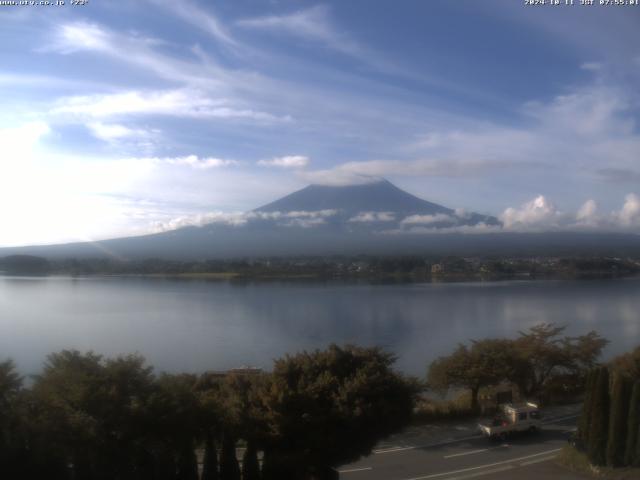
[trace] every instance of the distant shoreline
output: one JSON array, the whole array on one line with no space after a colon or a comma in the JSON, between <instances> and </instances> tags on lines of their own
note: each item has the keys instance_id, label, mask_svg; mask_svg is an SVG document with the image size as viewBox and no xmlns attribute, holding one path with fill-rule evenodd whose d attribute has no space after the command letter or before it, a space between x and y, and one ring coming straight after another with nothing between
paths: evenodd
<instances>
[{"instance_id":1,"label":"distant shoreline","mask_svg":"<svg viewBox=\"0 0 640 480\"><path fill-rule=\"evenodd\" d=\"M640 260L633 258L603 257L470 257L380 256L282 257L227 259L212 259L193 261L150 259L141 260L79 259L50 260L43 257L16 255L0 258L0 273L21 275L120 276L136 276L215 280L347 280L402 283L480 281L555 279L601 279L627 277L640 274Z\"/></svg>"},{"instance_id":2,"label":"distant shoreline","mask_svg":"<svg viewBox=\"0 0 640 480\"><path fill-rule=\"evenodd\" d=\"M8 273L0 271L0 276L9 277L38 277L45 278L49 277L68 278L136 278L182 280L191 280L237 282L258 282L291 281L335 282L373 284L413 284L430 283L434 284L443 283L485 283L519 281L563 281L614 280L628 278L640 277L640 273L635 273L614 275L607 273L594 273L575 275L512 275L490 276L468 275L442 275L435 277L420 277L401 275L367 276L326 276L310 274L303 274L289 275L285 274L257 275L245 275L234 272L169 273L91 273L73 274L66 272L52 272L41 274L28 274Z\"/></svg>"}]
</instances>

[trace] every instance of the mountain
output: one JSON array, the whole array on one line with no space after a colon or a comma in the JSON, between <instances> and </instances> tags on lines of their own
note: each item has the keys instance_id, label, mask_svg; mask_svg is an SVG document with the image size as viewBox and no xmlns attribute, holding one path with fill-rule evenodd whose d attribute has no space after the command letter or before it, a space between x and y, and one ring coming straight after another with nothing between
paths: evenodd
<instances>
[{"instance_id":1,"label":"mountain","mask_svg":"<svg viewBox=\"0 0 640 480\"><path fill-rule=\"evenodd\" d=\"M255 211L269 212L278 211L285 212L298 210L307 211L334 209L342 211L352 215L365 211L394 212L399 214L408 215L420 213L425 214L452 214L453 210L421 199L402 190L386 180L382 180L372 183L360 185L338 186L310 185L303 189L295 192L257 209Z\"/></svg>"},{"instance_id":2,"label":"mountain","mask_svg":"<svg viewBox=\"0 0 640 480\"><path fill-rule=\"evenodd\" d=\"M367 224L366 228L378 231L382 229L373 228L373 224L381 224L387 230L401 226L403 222L408 220L413 225L420 224L435 228L447 226L474 225L482 223L489 225L500 225L499 221L494 217L475 213L463 213L419 198L397 187L387 180L380 180L375 182L359 185L338 186L310 185L253 211L259 213L325 212L325 224L344 227L356 224Z\"/></svg>"},{"instance_id":3,"label":"mountain","mask_svg":"<svg viewBox=\"0 0 640 480\"><path fill-rule=\"evenodd\" d=\"M505 255L575 255L583 253L605 255L628 255L640 253L640 237L636 235L574 233L507 233L501 231L499 222L495 217L457 210L423 200L400 189L386 180L362 185L340 186L312 185L237 217L229 218L199 226L189 226L156 234L91 242L0 249L0 257L12 255L35 255L52 259L69 258L103 258L138 259L143 258L190 259L300 255L366 254Z\"/></svg>"}]
</instances>

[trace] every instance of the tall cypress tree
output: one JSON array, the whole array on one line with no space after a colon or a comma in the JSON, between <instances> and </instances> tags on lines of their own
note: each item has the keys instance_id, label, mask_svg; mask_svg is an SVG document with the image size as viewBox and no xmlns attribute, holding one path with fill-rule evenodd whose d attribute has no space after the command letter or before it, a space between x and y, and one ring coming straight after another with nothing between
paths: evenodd
<instances>
[{"instance_id":1,"label":"tall cypress tree","mask_svg":"<svg viewBox=\"0 0 640 480\"><path fill-rule=\"evenodd\" d=\"M597 375L597 370L593 369L588 372L585 383L585 394L581 417L579 421L578 434L579 438L586 444L588 442L589 434L589 429L591 421L592 407L593 392Z\"/></svg>"},{"instance_id":2,"label":"tall cypress tree","mask_svg":"<svg viewBox=\"0 0 640 480\"><path fill-rule=\"evenodd\" d=\"M241 474L240 469L236 455L236 443L234 438L226 432L223 437L223 441L220 465L220 480L241 480Z\"/></svg>"},{"instance_id":3,"label":"tall cypress tree","mask_svg":"<svg viewBox=\"0 0 640 480\"><path fill-rule=\"evenodd\" d=\"M624 465L625 447L627 433L628 417L628 409L630 397L629 381L626 376L619 372L616 372L613 377L613 381L611 401L606 458L608 466L618 467Z\"/></svg>"},{"instance_id":4,"label":"tall cypress tree","mask_svg":"<svg viewBox=\"0 0 640 480\"><path fill-rule=\"evenodd\" d=\"M242 469L242 476L243 480L260 480L260 469L257 454L257 450L253 441L249 441L246 449L243 456Z\"/></svg>"},{"instance_id":5,"label":"tall cypress tree","mask_svg":"<svg viewBox=\"0 0 640 480\"><path fill-rule=\"evenodd\" d=\"M217 454L215 442L212 434L208 432L205 442L205 449L203 463L203 471L201 480L219 480Z\"/></svg>"},{"instance_id":6,"label":"tall cypress tree","mask_svg":"<svg viewBox=\"0 0 640 480\"><path fill-rule=\"evenodd\" d=\"M589 429L589 441L587 447L587 451L590 462L595 465L602 466L606 464L607 436L608 431L609 409L609 372L607 367L599 367L596 379L591 409L591 423Z\"/></svg>"},{"instance_id":7,"label":"tall cypress tree","mask_svg":"<svg viewBox=\"0 0 640 480\"><path fill-rule=\"evenodd\" d=\"M198 475L197 458L191 441L186 441L183 446L182 446L178 455L177 473L176 480L198 480Z\"/></svg>"},{"instance_id":8,"label":"tall cypress tree","mask_svg":"<svg viewBox=\"0 0 640 480\"><path fill-rule=\"evenodd\" d=\"M640 427L639 425L638 430L636 443L635 454L631 465L635 467L640 467Z\"/></svg>"},{"instance_id":9,"label":"tall cypress tree","mask_svg":"<svg viewBox=\"0 0 640 480\"><path fill-rule=\"evenodd\" d=\"M624 459L624 464L628 466L633 465L638 439L638 435L640 427L640 381L636 381L633 387L630 399L629 411L627 427L627 432L626 445Z\"/></svg>"}]
</instances>

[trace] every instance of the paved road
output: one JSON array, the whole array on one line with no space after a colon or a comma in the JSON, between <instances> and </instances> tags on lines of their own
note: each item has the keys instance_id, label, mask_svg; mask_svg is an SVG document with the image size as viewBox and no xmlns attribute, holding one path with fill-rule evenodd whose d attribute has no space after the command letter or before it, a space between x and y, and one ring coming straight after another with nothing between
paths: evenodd
<instances>
[{"instance_id":1,"label":"paved road","mask_svg":"<svg viewBox=\"0 0 640 480\"><path fill-rule=\"evenodd\" d=\"M352 464L339 468L341 480L461 480L490 475L494 478L517 478L521 480L544 478L553 478L553 465L548 464L565 444L568 436L575 428L577 415L545 420L542 431L534 434L524 433L509 439L506 443L494 443L478 435L469 436L437 443L389 446L376 451L372 455ZM571 478L565 475L556 478ZM545 470L548 474L540 475Z\"/></svg>"}]
</instances>

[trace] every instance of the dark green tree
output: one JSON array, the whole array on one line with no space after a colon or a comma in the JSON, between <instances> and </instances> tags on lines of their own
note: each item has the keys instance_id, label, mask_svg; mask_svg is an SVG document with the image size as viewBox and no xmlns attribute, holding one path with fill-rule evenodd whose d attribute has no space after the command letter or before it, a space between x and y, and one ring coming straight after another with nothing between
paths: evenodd
<instances>
[{"instance_id":1,"label":"dark green tree","mask_svg":"<svg viewBox=\"0 0 640 480\"><path fill-rule=\"evenodd\" d=\"M155 421L148 409L149 400L155 389L155 381L151 367L146 366L143 358L135 355L106 360L90 352L85 354L75 351L63 351L49 356L43 370L43 374L36 378L31 394L33 408L30 415L34 423L32 444L36 446L48 444L50 452L56 452L64 463L72 465L75 478L128 478L134 474L141 476L150 475L153 468L149 446L154 442L150 435Z\"/></svg>"},{"instance_id":2,"label":"dark green tree","mask_svg":"<svg viewBox=\"0 0 640 480\"><path fill-rule=\"evenodd\" d=\"M193 445L186 442L182 446L182 450L178 454L176 480L199 480L197 464L197 460Z\"/></svg>"},{"instance_id":3,"label":"dark green tree","mask_svg":"<svg viewBox=\"0 0 640 480\"><path fill-rule=\"evenodd\" d=\"M276 360L270 382L263 389L263 403L271 434L265 449L265 469L279 472L281 478L306 479L314 472L322 472L370 453L379 440L399 430L410 421L418 384L393 371L391 367L395 358L377 348L340 347L332 345L324 351L305 352ZM287 472L282 472L282 466L286 466Z\"/></svg>"},{"instance_id":4,"label":"dark green tree","mask_svg":"<svg viewBox=\"0 0 640 480\"><path fill-rule=\"evenodd\" d=\"M218 463L216 445L212 433L207 433L205 441L205 447L203 463L203 471L201 480L219 480Z\"/></svg>"},{"instance_id":5,"label":"dark green tree","mask_svg":"<svg viewBox=\"0 0 640 480\"><path fill-rule=\"evenodd\" d=\"M243 455L242 466L242 480L260 480L260 468L257 454L257 450L254 442L248 442L247 446Z\"/></svg>"},{"instance_id":6,"label":"dark green tree","mask_svg":"<svg viewBox=\"0 0 640 480\"><path fill-rule=\"evenodd\" d=\"M14 362L10 359L0 363L0 470L9 477L18 477L25 474L19 462L24 460L26 444L23 432L23 419L22 412L19 407L19 402L22 392L23 380L16 371Z\"/></svg>"},{"instance_id":7,"label":"dark green tree","mask_svg":"<svg viewBox=\"0 0 640 480\"><path fill-rule=\"evenodd\" d=\"M488 340L472 341L470 348L461 344L451 355L437 358L429 367L427 378L427 382L430 387L437 390L446 390L452 387L469 389L471 396L471 409L478 410L478 396L481 388L497 384L503 380L517 377L517 372L523 370L523 364L513 341L505 339L486 339Z\"/></svg>"},{"instance_id":8,"label":"dark green tree","mask_svg":"<svg viewBox=\"0 0 640 480\"><path fill-rule=\"evenodd\" d=\"M261 472L262 480L296 480L295 473L291 471L291 468L285 463L287 459L287 455L282 452L277 452L271 448L267 448L264 452Z\"/></svg>"},{"instance_id":9,"label":"dark green tree","mask_svg":"<svg viewBox=\"0 0 640 480\"><path fill-rule=\"evenodd\" d=\"M202 480L219 480L219 467L217 446L222 428L225 411L223 404L228 392L222 393L223 381L218 374L210 373L203 373L199 378L196 384L196 392L199 404L199 424L201 428L201 436L204 440L205 451L204 452Z\"/></svg>"},{"instance_id":10,"label":"dark green tree","mask_svg":"<svg viewBox=\"0 0 640 480\"><path fill-rule=\"evenodd\" d=\"M637 438L636 442L635 455L631 465L635 467L640 467L640 426L636 438Z\"/></svg>"},{"instance_id":11,"label":"dark green tree","mask_svg":"<svg viewBox=\"0 0 640 480\"><path fill-rule=\"evenodd\" d=\"M220 392L222 413L221 418L226 434L232 438L241 438L246 442L247 448L244 453L243 468L243 478L256 478L255 475L259 475L257 456L258 445L264 445L267 435L267 427L264 410L261 400L261 392L267 377L263 374L242 374L234 373L226 376L222 383ZM235 459L229 459L237 464ZM231 466L233 472L236 466Z\"/></svg>"},{"instance_id":12,"label":"dark green tree","mask_svg":"<svg viewBox=\"0 0 640 480\"><path fill-rule=\"evenodd\" d=\"M638 444L640 444L638 436L640 428L640 380L635 382L633 386L629 404L629 412L627 424L627 434L624 458L624 464L630 466L634 464L636 451L638 448Z\"/></svg>"},{"instance_id":13,"label":"dark green tree","mask_svg":"<svg viewBox=\"0 0 640 480\"><path fill-rule=\"evenodd\" d=\"M520 336L516 341L516 348L528 367L523 371L519 371L514 379L522 393L527 396L539 394L548 381L556 374L569 373L580 377L585 375L587 371L594 367L604 347L609 342L593 331L585 335L577 337L559 337L566 327L543 323L530 328L527 332L520 332Z\"/></svg>"},{"instance_id":14,"label":"dark green tree","mask_svg":"<svg viewBox=\"0 0 640 480\"><path fill-rule=\"evenodd\" d=\"M198 376L187 374L179 374L175 375L163 374L156 380L156 389L149 402L149 410L154 421L150 432L153 438L156 452L155 457L161 464L158 468L175 477L178 473L188 476L193 469L194 458L193 453L195 444L201 434L201 415L200 410L201 406L196 390Z\"/></svg>"},{"instance_id":15,"label":"dark green tree","mask_svg":"<svg viewBox=\"0 0 640 480\"><path fill-rule=\"evenodd\" d=\"M618 370L626 375L634 381L640 380L640 345L630 352L625 353L614 358L611 362L612 369Z\"/></svg>"},{"instance_id":16,"label":"dark green tree","mask_svg":"<svg viewBox=\"0 0 640 480\"><path fill-rule=\"evenodd\" d=\"M619 467L624 465L625 445L627 435L628 417L628 412L630 396L630 386L628 378L620 373L614 371L611 395L611 400L606 458L608 466Z\"/></svg>"},{"instance_id":17,"label":"dark green tree","mask_svg":"<svg viewBox=\"0 0 640 480\"><path fill-rule=\"evenodd\" d=\"M222 448L220 464L220 480L240 480L241 474L236 454L236 440L231 434L225 433L223 436Z\"/></svg>"},{"instance_id":18,"label":"dark green tree","mask_svg":"<svg viewBox=\"0 0 640 480\"><path fill-rule=\"evenodd\" d=\"M587 442L589 435L589 429L591 421L593 396L598 370L593 369L588 372L585 382L585 395L581 415L579 420L578 431L579 438L585 443Z\"/></svg>"},{"instance_id":19,"label":"dark green tree","mask_svg":"<svg viewBox=\"0 0 640 480\"><path fill-rule=\"evenodd\" d=\"M592 412L587 449L587 453L591 463L598 466L602 466L606 464L606 457L610 400L609 393L609 372L607 367L599 367L598 374L593 394Z\"/></svg>"}]
</instances>

